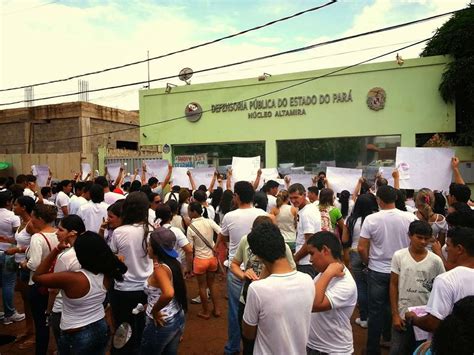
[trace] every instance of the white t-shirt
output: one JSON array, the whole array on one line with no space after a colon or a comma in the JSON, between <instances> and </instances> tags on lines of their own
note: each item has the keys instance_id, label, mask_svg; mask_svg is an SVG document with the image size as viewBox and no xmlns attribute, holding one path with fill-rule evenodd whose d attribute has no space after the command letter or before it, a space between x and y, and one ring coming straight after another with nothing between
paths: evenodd
<instances>
[{"instance_id":1,"label":"white t-shirt","mask_svg":"<svg viewBox=\"0 0 474 355\"><path fill-rule=\"evenodd\" d=\"M388 210L382 210L366 217L363 223L361 233L361 238L370 239L369 260L368 268L377 272L390 274L391 268L391 260L395 251L409 247L409 242L408 231L410 223L417 219L414 214L393 208Z\"/></svg>"},{"instance_id":2,"label":"white t-shirt","mask_svg":"<svg viewBox=\"0 0 474 355\"><path fill-rule=\"evenodd\" d=\"M454 304L461 299L468 296L474 296L474 269L462 266L459 266L451 270L436 277L434 281L433 286L427 306L426 311L440 320L445 319L452 311Z\"/></svg>"},{"instance_id":3,"label":"white t-shirt","mask_svg":"<svg viewBox=\"0 0 474 355\"><path fill-rule=\"evenodd\" d=\"M306 242L304 234L313 234L317 232L321 231L321 221L320 212L314 204L310 203L306 203L304 207L298 211L297 225L297 229L296 244L295 251L298 252ZM311 265L309 254L301 259L296 263L299 265Z\"/></svg>"},{"instance_id":4,"label":"white t-shirt","mask_svg":"<svg viewBox=\"0 0 474 355\"><path fill-rule=\"evenodd\" d=\"M69 206L69 214L75 214L77 215L79 210L81 206L86 204L88 201L84 197L80 196L78 197L73 199L73 198L70 199Z\"/></svg>"},{"instance_id":5,"label":"white t-shirt","mask_svg":"<svg viewBox=\"0 0 474 355\"><path fill-rule=\"evenodd\" d=\"M30 188L26 187L28 188L25 188L23 192L23 196L27 196L32 198L35 202L35 203L39 200L37 196L36 197L34 190L33 192Z\"/></svg>"},{"instance_id":6,"label":"white t-shirt","mask_svg":"<svg viewBox=\"0 0 474 355\"><path fill-rule=\"evenodd\" d=\"M357 250L358 245L360 237L361 227L361 223L362 219L360 216L356 221L353 228L352 239L351 249Z\"/></svg>"},{"instance_id":7,"label":"white t-shirt","mask_svg":"<svg viewBox=\"0 0 474 355\"><path fill-rule=\"evenodd\" d=\"M188 217L188 208L189 204L188 203L184 203L181 205L180 214L183 217Z\"/></svg>"},{"instance_id":8,"label":"white t-shirt","mask_svg":"<svg viewBox=\"0 0 474 355\"><path fill-rule=\"evenodd\" d=\"M268 203L267 206L267 210L266 208L267 213L270 213L271 210L276 207L276 197L270 194L267 194Z\"/></svg>"},{"instance_id":9,"label":"white t-shirt","mask_svg":"<svg viewBox=\"0 0 474 355\"><path fill-rule=\"evenodd\" d=\"M98 233L101 225L105 219L106 221L108 216L107 211L108 205L104 202L97 203L89 202L81 206L77 214L83 221L85 225L86 230L91 231Z\"/></svg>"},{"instance_id":10,"label":"white t-shirt","mask_svg":"<svg viewBox=\"0 0 474 355\"><path fill-rule=\"evenodd\" d=\"M58 273L61 272L76 271L81 269L81 266L76 256L75 248L71 247L71 248L66 249L58 255L54 268L54 272ZM53 312L58 313L62 312L62 290L60 290L56 297L52 310Z\"/></svg>"},{"instance_id":11,"label":"white t-shirt","mask_svg":"<svg viewBox=\"0 0 474 355\"><path fill-rule=\"evenodd\" d=\"M257 332L254 349L254 354L306 354L306 345L309 332L311 312L315 293L314 283L309 275L296 271L284 274L273 274L262 280L252 282L249 286L243 318L244 322L251 326L257 326Z\"/></svg>"},{"instance_id":12,"label":"white t-shirt","mask_svg":"<svg viewBox=\"0 0 474 355\"><path fill-rule=\"evenodd\" d=\"M432 288L434 279L440 274L445 272L444 265L440 257L429 251L424 259L419 262L415 261L411 255L408 248L396 251L392 259L391 266L391 272L399 275L398 286L398 307L400 316L404 319L405 312L408 312L408 307L419 306L426 305Z\"/></svg>"},{"instance_id":13,"label":"white t-shirt","mask_svg":"<svg viewBox=\"0 0 474 355\"><path fill-rule=\"evenodd\" d=\"M117 201L122 199L126 199L124 195L109 191L104 193L104 202L108 205L110 206L111 205Z\"/></svg>"},{"instance_id":14,"label":"white t-shirt","mask_svg":"<svg viewBox=\"0 0 474 355\"><path fill-rule=\"evenodd\" d=\"M215 210L213 206L211 205L207 205L209 206L203 206L203 210L205 207L208 213L208 218L212 220L216 219L215 218Z\"/></svg>"},{"instance_id":15,"label":"white t-shirt","mask_svg":"<svg viewBox=\"0 0 474 355\"><path fill-rule=\"evenodd\" d=\"M17 229L20 225L20 218L11 211L4 208L0 208L0 235L10 237L14 237L14 229ZM10 248L12 244L8 243L0 242L0 250L6 250Z\"/></svg>"},{"instance_id":16,"label":"white t-shirt","mask_svg":"<svg viewBox=\"0 0 474 355\"><path fill-rule=\"evenodd\" d=\"M353 345L353 335L350 320L357 301L357 289L356 284L349 270L344 267L344 277L333 277L327 287L325 294L331 305L331 309L327 311L312 313L310 330L308 340L308 347L321 352L333 354L351 354L354 352ZM314 278L314 284L320 278L321 273Z\"/></svg>"},{"instance_id":17,"label":"white t-shirt","mask_svg":"<svg viewBox=\"0 0 474 355\"><path fill-rule=\"evenodd\" d=\"M156 211L150 208L148 210L148 221L149 225L155 227L156 213Z\"/></svg>"},{"instance_id":18,"label":"white t-shirt","mask_svg":"<svg viewBox=\"0 0 474 355\"><path fill-rule=\"evenodd\" d=\"M182 248L190 243L185 234L179 228L175 227L168 223L163 225L164 228L168 228L169 229L173 232L176 237L176 242L174 246L174 249L178 252L179 256L178 261L183 262L185 261L185 254Z\"/></svg>"},{"instance_id":19,"label":"white t-shirt","mask_svg":"<svg viewBox=\"0 0 474 355\"><path fill-rule=\"evenodd\" d=\"M254 221L258 216L267 215L266 211L252 207L251 208L237 209L226 214L221 222L222 235L229 237L229 266L234 256L242 237L250 232Z\"/></svg>"},{"instance_id":20,"label":"white t-shirt","mask_svg":"<svg viewBox=\"0 0 474 355\"><path fill-rule=\"evenodd\" d=\"M57 218L61 219L64 217L64 213L63 212L62 207L68 207L70 199L69 196L62 191L59 191L56 197L55 203L57 207L58 211L57 212Z\"/></svg>"},{"instance_id":21,"label":"white t-shirt","mask_svg":"<svg viewBox=\"0 0 474 355\"><path fill-rule=\"evenodd\" d=\"M26 253L27 263L27 268L32 271L36 271L37 268L44 259L49 255L50 251L56 247L59 242L57 238L56 232L51 232L49 233L35 233L31 239L29 248ZM33 272L30 272L30 278L29 285L33 285L34 283L32 280ZM48 241L47 243L46 238Z\"/></svg>"},{"instance_id":22,"label":"white t-shirt","mask_svg":"<svg viewBox=\"0 0 474 355\"><path fill-rule=\"evenodd\" d=\"M129 269L124 275L124 281L115 281L114 288L120 291L143 291L145 282L148 277L153 271L153 265L152 261L148 256L146 250L146 244L144 244L144 226L141 224L135 224L131 225L122 225L114 230L111 240L110 247L113 252L119 255L123 255L125 258L124 262Z\"/></svg>"}]
</instances>

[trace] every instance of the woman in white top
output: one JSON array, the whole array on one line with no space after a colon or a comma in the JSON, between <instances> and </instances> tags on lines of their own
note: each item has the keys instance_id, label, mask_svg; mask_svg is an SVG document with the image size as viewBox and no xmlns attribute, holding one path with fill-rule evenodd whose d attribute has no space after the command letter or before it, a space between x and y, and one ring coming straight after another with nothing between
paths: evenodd
<instances>
[{"instance_id":1,"label":"woman in white top","mask_svg":"<svg viewBox=\"0 0 474 355\"><path fill-rule=\"evenodd\" d=\"M31 214L35 204L34 199L28 196L22 196L17 198L13 206L13 210L14 214L20 217L21 223L16 232L15 233L15 237L16 246L5 251L5 254L14 256L16 263L20 263L26 260L26 251L30 245L31 235L33 231L31 220ZM17 336L17 340L23 348L33 346L34 342L34 329L33 318L28 297L28 284L30 276L29 270L21 269L20 268L16 286L22 297L24 308L26 323L26 330L24 334Z\"/></svg>"},{"instance_id":2,"label":"woman in white top","mask_svg":"<svg viewBox=\"0 0 474 355\"><path fill-rule=\"evenodd\" d=\"M297 209L289 204L289 193L285 190L283 190L278 193L276 202L276 206L269 212L276 217L276 225L278 226L285 241L294 253L295 248L296 232L296 221Z\"/></svg>"},{"instance_id":3,"label":"woman in white top","mask_svg":"<svg viewBox=\"0 0 474 355\"><path fill-rule=\"evenodd\" d=\"M173 247L176 242L176 237L168 228L158 227L150 236L148 247L148 255L153 264L153 269L146 281L145 289L148 296L146 311L146 324L141 341L141 354L177 354L180 339L183 333L185 320L184 314L187 310L186 288L182 274L180 264L176 259L178 255Z\"/></svg>"},{"instance_id":4,"label":"woman in white top","mask_svg":"<svg viewBox=\"0 0 474 355\"><path fill-rule=\"evenodd\" d=\"M58 210L57 215L57 219L59 220L66 216L69 214L69 204L70 200L69 195L72 190L72 182L69 180L62 180L58 185L58 189L59 191L56 196L55 203ZM59 221L57 221L56 224L59 224Z\"/></svg>"},{"instance_id":5,"label":"woman in white top","mask_svg":"<svg viewBox=\"0 0 474 355\"><path fill-rule=\"evenodd\" d=\"M21 267L34 272L40 264L57 245L58 241L56 234L56 230L53 226L57 216L57 210L55 206L44 204L37 204L33 209L31 216L31 223L36 233L32 235L29 248L26 254L26 260L19 264ZM47 288L41 287L34 282L30 276L29 285L29 291L30 303L35 326L35 338L36 342L35 349L35 353L43 355L47 353L49 338L49 327L46 326L46 318L45 311L47 310L48 296L48 292Z\"/></svg>"},{"instance_id":6,"label":"woman in white top","mask_svg":"<svg viewBox=\"0 0 474 355\"><path fill-rule=\"evenodd\" d=\"M448 227L445 217L443 215L435 213L433 210L435 201L435 197L433 192L430 189L424 188L418 191L415 198L415 205L417 209L415 213L416 217L420 220L425 221L429 223L432 229L432 233L433 237L430 241L429 247L427 248L431 250L431 246L435 241L439 241L441 248L445 243L446 235Z\"/></svg>"},{"instance_id":7,"label":"woman in white top","mask_svg":"<svg viewBox=\"0 0 474 355\"><path fill-rule=\"evenodd\" d=\"M144 327L145 319L144 314L132 315L132 310L140 303L145 304L147 299L144 289L145 282L147 278L151 273L153 269L152 263L147 254L147 241L150 230L148 223L148 216L149 200L145 193L137 191L128 194L123 204L121 219L123 224L115 229L111 238L110 247L124 262L128 269L123 281L115 282L113 290L110 293L110 300L115 327L119 327L124 321L132 325L132 336L125 346L120 349L113 348L112 353L134 354L138 353L141 336Z\"/></svg>"},{"instance_id":8,"label":"woman in white top","mask_svg":"<svg viewBox=\"0 0 474 355\"><path fill-rule=\"evenodd\" d=\"M369 215L378 211L378 208L375 196L371 193L360 194L356 201L352 213L347 220L348 240L342 240L345 251L349 248L350 252L350 268L353 274L356 283L358 294L359 317L354 321L363 328L367 328L368 324L368 296L367 265L363 264L357 249L363 221Z\"/></svg>"},{"instance_id":9,"label":"woman in white top","mask_svg":"<svg viewBox=\"0 0 474 355\"><path fill-rule=\"evenodd\" d=\"M198 317L209 320L210 316L208 305L206 288L210 289L210 294L214 307L212 312L215 317L219 317L221 313L218 302L217 291L215 285L215 277L218 266L218 261L214 251L214 233L221 234L221 228L211 219L202 217L203 208L201 204L197 202L193 202L189 205L188 212L191 219L191 223L188 228L187 233L187 237L194 249L193 272L197 277L202 307L202 311L198 313Z\"/></svg>"},{"instance_id":10,"label":"woman in white top","mask_svg":"<svg viewBox=\"0 0 474 355\"><path fill-rule=\"evenodd\" d=\"M60 326L61 332L58 348L60 354L105 354L108 342L108 328L105 318L105 314L103 305L108 287L110 287L112 279L121 281L127 268L112 252L102 237L92 231L87 231L76 238L74 245L77 258L82 268L74 272L69 271L49 273L50 268L60 252L70 246L64 240L44 259L33 277L34 282L49 288L61 288L63 307Z\"/></svg>"}]
</instances>

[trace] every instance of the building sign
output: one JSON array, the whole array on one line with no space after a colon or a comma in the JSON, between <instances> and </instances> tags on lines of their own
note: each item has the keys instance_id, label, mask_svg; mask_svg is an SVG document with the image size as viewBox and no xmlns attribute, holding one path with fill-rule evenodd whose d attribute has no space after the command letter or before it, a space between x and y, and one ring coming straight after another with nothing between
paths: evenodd
<instances>
[{"instance_id":1,"label":"building sign","mask_svg":"<svg viewBox=\"0 0 474 355\"><path fill-rule=\"evenodd\" d=\"M385 105L386 95L384 88L376 87L370 90L367 95L367 105L371 110L378 111L383 109Z\"/></svg>"},{"instance_id":2,"label":"building sign","mask_svg":"<svg viewBox=\"0 0 474 355\"><path fill-rule=\"evenodd\" d=\"M201 153L203 154L185 155L176 155L174 158L174 162L173 166L180 167L194 168L192 167L199 168L208 167L208 162L207 153Z\"/></svg>"},{"instance_id":3,"label":"building sign","mask_svg":"<svg viewBox=\"0 0 474 355\"><path fill-rule=\"evenodd\" d=\"M187 103L185 110L185 115L188 121L191 122L196 122L201 118L202 114L202 107L198 104L200 103L192 102L188 104Z\"/></svg>"},{"instance_id":4,"label":"building sign","mask_svg":"<svg viewBox=\"0 0 474 355\"><path fill-rule=\"evenodd\" d=\"M296 96L276 98L260 98L252 100L219 104L211 105L211 113L222 113L239 111L246 112L249 119L296 116L302 116L306 115L306 109L311 106L324 105L339 103L353 102L352 95L352 89L346 92L306 95L308 96Z\"/></svg>"}]
</instances>

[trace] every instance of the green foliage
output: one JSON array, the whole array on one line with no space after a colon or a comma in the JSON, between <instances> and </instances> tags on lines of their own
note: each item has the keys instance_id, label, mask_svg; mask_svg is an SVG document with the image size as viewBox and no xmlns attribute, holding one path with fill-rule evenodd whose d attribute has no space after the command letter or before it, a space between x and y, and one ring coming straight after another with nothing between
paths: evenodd
<instances>
[{"instance_id":1,"label":"green foliage","mask_svg":"<svg viewBox=\"0 0 474 355\"><path fill-rule=\"evenodd\" d=\"M469 7L453 15L451 19L443 25L429 42L420 56L450 55L453 59L443 74L442 81L439 87L440 94L446 102L456 102L456 115L458 139L457 144L471 144L474 140L474 94L474 6L470 5Z\"/></svg>"}]
</instances>

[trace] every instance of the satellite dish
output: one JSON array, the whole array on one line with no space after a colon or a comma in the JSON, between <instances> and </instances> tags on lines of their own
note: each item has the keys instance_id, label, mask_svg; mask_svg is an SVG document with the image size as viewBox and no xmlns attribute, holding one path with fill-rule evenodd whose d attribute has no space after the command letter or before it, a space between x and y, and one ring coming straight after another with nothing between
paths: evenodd
<instances>
[{"instance_id":1,"label":"satellite dish","mask_svg":"<svg viewBox=\"0 0 474 355\"><path fill-rule=\"evenodd\" d=\"M184 68L180 71L178 76L180 80L185 82L188 85L190 85L190 82L188 81L193 75L193 71L191 68L187 67L185 68Z\"/></svg>"}]
</instances>

